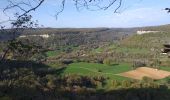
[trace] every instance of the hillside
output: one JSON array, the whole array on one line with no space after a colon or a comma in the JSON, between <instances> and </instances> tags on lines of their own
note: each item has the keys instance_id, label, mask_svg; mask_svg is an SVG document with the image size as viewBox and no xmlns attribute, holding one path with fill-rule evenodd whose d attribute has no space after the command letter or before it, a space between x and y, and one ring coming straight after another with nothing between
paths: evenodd
<instances>
[{"instance_id":1,"label":"hillside","mask_svg":"<svg viewBox=\"0 0 170 100\"><path fill-rule=\"evenodd\" d=\"M170 33L166 32L158 32L156 33L150 33L146 34L138 35L137 34L125 39L122 41L121 42L122 45L125 46L129 47L142 48L149 48L147 49L156 48L160 48L158 49L162 48L163 44L165 44L170 43Z\"/></svg>"},{"instance_id":2,"label":"hillside","mask_svg":"<svg viewBox=\"0 0 170 100\"><path fill-rule=\"evenodd\" d=\"M0 55L5 54L4 51L9 49L4 60L0 64L0 99L5 100L22 100L26 98L26 100L45 100L66 99L85 100L91 98L92 100L96 100L109 98L119 100L132 100L130 99L126 99L131 93L130 97L135 96L144 100L142 93L148 97L149 93L155 97L153 100L161 100L162 98L159 94L164 95L168 98L162 100L169 100L169 77L166 77L169 75L170 67L170 61L167 55L161 55L160 51L165 43L170 43L170 33L163 26L155 27L146 27L142 30L151 31L160 31L155 33L153 32L139 35L135 32L143 28L111 28L75 29L70 28L64 29L53 29L49 28L39 29L28 29L23 31L19 31L16 35L16 39L12 41L4 42L13 37L10 30L1 31ZM139 66L145 69L140 70ZM150 70L149 72L147 67L151 67ZM166 72L168 75L163 76Z\"/></svg>"},{"instance_id":3,"label":"hillside","mask_svg":"<svg viewBox=\"0 0 170 100\"><path fill-rule=\"evenodd\" d=\"M169 32L170 30L169 31L170 27L170 24L167 24L167 25L153 26L146 27L142 27L141 30L152 31L160 31Z\"/></svg>"}]
</instances>

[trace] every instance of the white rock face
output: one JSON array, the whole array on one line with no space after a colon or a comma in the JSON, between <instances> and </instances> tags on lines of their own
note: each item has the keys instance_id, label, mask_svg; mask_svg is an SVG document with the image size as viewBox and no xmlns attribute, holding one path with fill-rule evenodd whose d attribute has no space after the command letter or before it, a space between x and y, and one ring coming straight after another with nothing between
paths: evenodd
<instances>
[{"instance_id":1,"label":"white rock face","mask_svg":"<svg viewBox=\"0 0 170 100\"><path fill-rule=\"evenodd\" d=\"M137 34L142 35L140 34L152 33L156 33L160 31L137 31Z\"/></svg>"},{"instance_id":2,"label":"white rock face","mask_svg":"<svg viewBox=\"0 0 170 100\"><path fill-rule=\"evenodd\" d=\"M51 36L48 34L43 34L41 35L23 35L19 36L19 38L32 37L39 37L37 36L44 38L49 38Z\"/></svg>"}]
</instances>

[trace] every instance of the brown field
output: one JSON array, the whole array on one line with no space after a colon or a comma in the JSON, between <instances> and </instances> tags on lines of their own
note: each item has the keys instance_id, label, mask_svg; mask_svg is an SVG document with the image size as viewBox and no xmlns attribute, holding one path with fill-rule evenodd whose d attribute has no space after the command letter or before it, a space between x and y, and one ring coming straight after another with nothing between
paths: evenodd
<instances>
[{"instance_id":1,"label":"brown field","mask_svg":"<svg viewBox=\"0 0 170 100\"><path fill-rule=\"evenodd\" d=\"M146 67L142 67L138 68L135 70L130 71L118 74L121 76L128 77L128 78L137 79L141 80L144 76L149 77L153 79L162 79L167 77L170 76L170 72L166 71L160 70L155 69Z\"/></svg>"}]
</instances>

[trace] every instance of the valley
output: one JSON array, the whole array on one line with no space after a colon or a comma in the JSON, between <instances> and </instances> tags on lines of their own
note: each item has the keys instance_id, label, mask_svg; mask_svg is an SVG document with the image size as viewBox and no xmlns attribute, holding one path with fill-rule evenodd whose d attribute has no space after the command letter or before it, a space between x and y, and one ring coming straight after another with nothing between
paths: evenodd
<instances>
[{"instance_id":1,"label":"valley","mask_svg":"<svg viewBox=\"0 0 170 100\"><path fill-rule=\"evenodd\" d=\"M0 32L0 38L3 38L0 43L0 51L1 57L4 53L5 48L10 47L10 49L7 53L5 57L5 61L0 63L1 69L0 67L1 74L0 78L1 80L2 88L7 91L11 95L8 97L14 97L13 96L13 92L9 91L8 87L4 87L4 86L12 81L11 85L14 91L17 87L23 86L31 89L35 89L35 87L39 89L44 93L51 93L54 89L57 93L61 93L61 91L70 93L76 92L75 98L79 98L80 94L78 93L82 90L82 94L85 95L87 90L89 95L92 93L106 93L109 91L117 91L123 89L130 91L127 89L142 89L146 88L161 89L164 91L169 91L169 81L170 65L168 55L162 53L161 49L163 49L165 44L170 44L170 34L168 29L169 25L165 25L163 26L150 27L132 28L104 28L82 29L36 29L20 31L15 35L16 40L12 41L4 37L9 37L10 30L5 30ZM146 33L138 34L138 30L147 31ZM40 90L33 90L37 96ZM32 97L30 93L28 89L28 97ZM70 98L69 94L66 98ZM162 87L161 86L167 87L162 89ZM49 96L53 98L52 94ZM59 95L65 95L64 93ZM116 97L120 99L120 96ZM6 100L11 100L10 98ZM104 92L97 92L102 91Z\"/></svg>"}]
</instances>

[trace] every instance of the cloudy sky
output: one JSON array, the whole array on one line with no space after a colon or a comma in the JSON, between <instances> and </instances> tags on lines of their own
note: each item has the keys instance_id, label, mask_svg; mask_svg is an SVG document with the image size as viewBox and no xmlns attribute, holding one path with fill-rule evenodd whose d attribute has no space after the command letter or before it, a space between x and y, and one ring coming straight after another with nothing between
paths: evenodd
<instances>
[{"instance_id":1,"label":"cloudy sky","mask_svg":"<svg viewBox=\"0 0 170 100\"><path fill-rule=\"evenodd\" d=\"M58 0L46 0L43 5L34 12L32 12L34 20L39 20L40 24L45 26L45 27L66 28L71 27L75 28L88 27L131 27L148 26L161 25L166 24L170 24L170 14L166 13L163 9L167 7L170 7L170 0L123 0L123 3L120 9L119 8L119 13L114 13L114 9L118 6L115 5L109 9L105 11L91 11L84 9L80 9L80 11L77 11L74 5L74 4L75 3L70 0L66 0L65 10L59 15L57 21L55 16L56 12L60 9L60 6L58 2L55 2ZM7 17L3 14L1 10L0 11L0 21L5 20ZM1 0L0 3L4 5L8 2L4 2L7 0ZM8 16L12 15L12 14L9 10ZM4 7L2 6L1 5L1 9Z\"/></svg>"}]
</instances>

